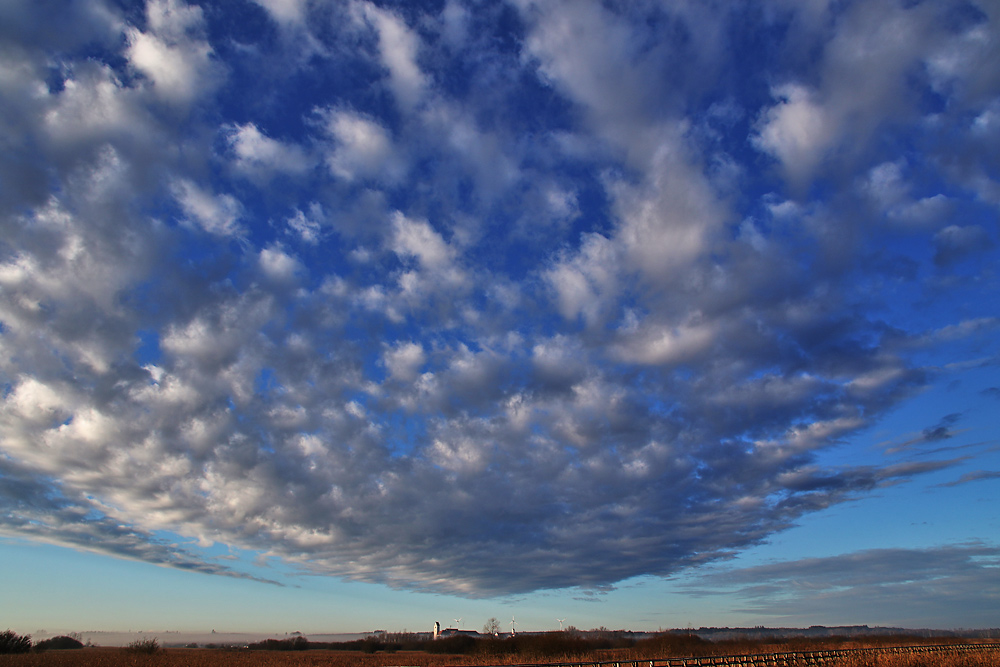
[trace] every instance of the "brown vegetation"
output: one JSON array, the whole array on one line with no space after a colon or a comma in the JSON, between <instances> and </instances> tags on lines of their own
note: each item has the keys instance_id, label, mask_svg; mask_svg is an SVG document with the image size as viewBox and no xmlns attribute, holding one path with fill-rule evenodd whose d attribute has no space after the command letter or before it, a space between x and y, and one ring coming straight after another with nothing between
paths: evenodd
<instances>
[{"instance_id":1,"label":"brown vegetation","mask_svg":"<svg viewBox=\"0 0 1000 667\"><path fill-rule=\"evenodd\" d=\"M911 654L907 655L888 655L856 656L848 657L831 664L831 667L996 667L1000 658L997 653L941 653L930 655Z\"/></svg>"},{"instance_id":2,"label":"brown vegetation","mask_svg":"<svg viewBox=\"0 0 1000 667\"><path fill-rule=\"evenodd\" d=\"M294 650L200 649L167 648L148 653L122 648L89 648L73 651L51 651L0 656L0 667L353 667L390 667L394 666L441 667L448 665L512 665L528 663L617 660L624 661L683 656L737 655L853 648L926 643L943 644L942 640L895 642L883 640L839 640L835 638L821 641L794 639L766 643L741 640L709 642L692 635L661 635L626 646L614 646L614 637L605 639L606 646L594 648L591 640L560 633L518 637L519 642L501 639L478 640L477 645L464 654L395 649L373 651L371 645L360 650L303 649L297 645ZM897 655L854 655L824 664L828 667L996 667L1000 655L999 651L988 653L973 652ZM441 651L443 642L425 642L425 647Z\"/></svg>"}]
</instances>

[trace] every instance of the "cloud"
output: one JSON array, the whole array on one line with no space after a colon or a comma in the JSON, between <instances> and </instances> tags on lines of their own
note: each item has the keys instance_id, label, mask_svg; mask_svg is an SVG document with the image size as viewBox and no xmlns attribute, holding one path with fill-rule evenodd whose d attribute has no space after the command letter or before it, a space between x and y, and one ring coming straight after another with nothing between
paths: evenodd
<instances>
[{"instance_id":1,"label":"cloud","mask_svg":"<svg viewBox=\"0 0 1000 667\"><path fill-rule=\"evenodd\" d=\"M349 180L369 178L384 179L393 182L402 177L404 164L396 154L391 137L387 130L378 123L362 115L346 110L329 110L326 115L326 125L328 133L335 141L335 147L327 158L327 164L334 175Z\"/></svg>"},{"instance_id":2,"label":"cloud","mask_svg":"<svg viewBox=\"0 0 1000 667\"><path fill-rule=\"evenodd\" d=\"M773 90L772 94L778 101L762 118L758 134L754 140L757 147L776 156L791 180L808 179L823 159L826 151L831 148L837 136L836 122L815 98L815 93L800 85L786 84Z\"/></svg>"},{"instance_id":3,"label":"cloud","mask_svg":"<svg viewBox=\"0 0 1000 667\"><path fill-rule=\"evenodd\" d=\"M720 570L700 577L688 588L691 594L702 595L725 590L733 590L748 603L741 611L787 619L807 619L826 618L828 624L857 623L859 607L864 609L866 623L902 627L933 627L942 614L974 624L981 610L995 608L998 596L986 582L994 575L1000 551L991 544L959 544L925 549L875 549L832 556L773 563L740 569Z\"/></svg>"},{"instance_id":4,"label":"cloud","mask_svg":"<svg viewBox=\"0 0 1000 667\"><path fill-rule=\"evenodd\" d=\"M254 2L264 8L272 18L280 24L298 25L303 23L305 19L308 4L307 0L254 0Z\"/></svg>"},{"instance_id":5,"label":"cloud","mask_svg":"<svg viewBox=\"0 0 1000 667\"><path fill-rule=\"evenodd\" d=\"M0 74L0 194L0 458L6 533L226 576L242 576L159 536L165 534L272 555L302 571L405 588L480 597L568 587L603 591L632 576L670 576L731 557L821 510L958 466L945 452L961 431L965 408L887 438L894 458L838 467L856 453L855 438L968 360L996 358L991 273L970 274L975 257L986 268L997 254L989 181L998 131L989 75L957 65L988 62L991 12L948 23L927 3L772 3L760 11L695 3L617 7L588 3L487 3L473 12L454 2L433 13L355 2L343 15L314 3L262 1L256 24L176 1L153 0L131 15L96 2L71 8L82 35L57 21L49 34L33 4L14 7ZM922 555L979 578L968 546ZM846 568L847 556L799 566L805 572ZM733 56L730 36L754 42L747 56ZM761 582L785 585L777 570L759 570ZM955 483L991 479L987 465ZM876 552L857 561L882 564L889 554Z\"/></svg>"},{"instance_id":6,"label":"cloud","mask_svg":"<svg viewBox=\"0 0 1000 667\"><path fill-rule=\"evenodd\" d=\"M285 221L290 233L298 235L305 243L314 245L319 242L323 234L323 226L327 223L326 216L321 205L317 202L310 202L307 214L296 208L294 214Z\"/></svg>"},{"instance_id":7,"label":"cloud","mask_svg":"<svg viewBox=\"0 0 1000 667\"><path fill-rule=\"evenodd\" d=\"M938 485L944 487L952 487L978 481L991 480L1000 478L1000 471L995 471L979 470L972 472L963 474L960 478L952 482L945 483Z\"/></svg>"},{"instance_id":8,"label":"cloud","mask_svg":"<svg viewBox=\"0 0 1000 667\"><path fill-rule=\"evenodd\" d=\"M618 287L616 247L605 236L594 234L585 238L576 256L556 262L544 275L554 291L560 312L566 319L574 319L581 315L589 323L596 323L610 306L617 294Z\"/></svg>"},{"instance_id":9,"label":"cloud","mask_svg":"<svg viewBox=\"0 0 1000 667\"><path fill-rule=\"evenodd\" d=\"M407 343L398 346L386 352L385 359L385 364L392 378L402 381L412 381L416 379L420 369L426 361L426 356L421 345L417 343Z\"/></svg>"},{"instance_id":10,"label":"cloud","mask_svg":"<svg viewBox=\"0 0 1000 667\"><path fill-rule=\"evenodd\" d=\"M175 197L190 221L213 235L222 237L231 236L238 236L243 232L239 222L242 208L237 200L229 194L213 195L189 179L180 179L173 184L172 190Z\"/></svg>"},{"instance_id":11,"label":"cloud","mask_svg":"<svg viewBox=\"0 0 1000 667\"><path fill-rule=\"evenodd\" d=\"M254 123L228 128L227 140L234 155L236 168L252 175L265 175L271 173L301 174L311 168L311 160L300 147L283 143L264 135Z\"/></svg>"},{"instance_id":12,"label":"cloud","mask_svg":"<svg viewBox=\"0 0 1000 667\"><path fill-rule=\"evenodd\" d=\"M171 103L188 106L201 93L215 85L221 74L219 66L212 58L212 48L202 39L203 19L201 7L183 4L177 0L149 0L146 6L147 32L132 27L127 30L128 44L126 54L132 66L151 80L156 95Z\"/></svg>"},{"instance_id":13,"label":"cloud","mask_svg":"<svg viewBox=\"0 0 1000 667\"><path fill-rule=\"evenodd\" d=\"M925 440L931 442L946 439L954 436L950 428L961 418L961 414L953 413L943 417L937 426L924 429L923 436Z\"/></svg>"},{"instance_id":14,"label":"cloud","mask_svg":"<svg viewBox=\"0 0 1000 667\"><path fill-rule=\"evenodd\" d=\"M709 349L714 337L713 327L700 322L700 318L696 312L692 317L692 321L676 326L663 328L651 325L639 331L631 331L622 336L625 340L615 350L618 357L626 362L655 365L690 362Z\"/></svg>"},{"instance_id":15,"label":"cloud","mask_svg":"<svg viewBox=\"0 0 1000 667\"><path fill-rule=\"evenodd\" d=\"M871 133L880 127L890 128L901 119L915 114L914 93L908 85L908 78L926 64L930 52L947 39L931 6L915 6L903 9L890 2L874 2L848 8L840 13L825 7L818 12L806 4L796 10L796 19L815 25L818 16L827 14L835 28L818 40L821 47L821 63L812 73L813 81L790 79L773 86L772 93L777 102L760 116L752 141L757 148L776 157L781 164L785 178L798 192L829 166L847 163L860 159ZM863 70L865 75L859 78L856 73Z\"/></svg>"},{"instance_id":16,"label":"cloud","mask_svg":"<svg viewBox=\"0 0 1000 667\"><path fill-rule=\"evenodd\" d=\"M381 8L369 2L358 2L354 5L359 16L374 28L378 38L378 46L381 63L389 73L389 85L399 105L405 110L410 110L418 104L429 84L416 59L420 46L419 36L407 26L401 17L390 11Z\"/></svg>"},{"instance_id":17,"label":"cloud","mask_svg":"<svg viewBox=\"0 0 1000 667\"><path fill-rule=\"evenodd\" d=\"M954 324L950 324L928 333L920 337L917 342L923 344L932 344L939 341L956 341L968 338L974 338L992 331L1000 326L1000 318L990 316L964 320Z\"/></svg>"},{"instance_id":18,"label":"cloud","mask_svg":"<svg viewBox=\"0 0 1000 667\"><path fill-rule=\"evenodd\" d=\"M56 145L68 146L101 138L109 139L117 136L132 141L139 137L133 136L148 128L143 111L129 90L125 89L121 82L110 68L98 66L85 67L75 70L73 78L67 78L62 91L45 112L47 134Z\"/></svg>"},{"instance_id":19,"label":"cloud","mask_svg":"<svg viewBox=\"0 0 1000 667\"><path fill-rule=\"evenodd\" d=\"M400 257L416 259L420 267L428 271L443 272L450 268L456 256L454 249L433 229L427 221L409 219L400 212L396 212L393 217L391 249Z\"/></svg>"},{"instance_id":20,"label":"cloud","mask_svg":"<svg viewBox=\"0 0 1000 667\"><path fill-rule=\"evenodd\" d=\"M282 284L293 283L304 270L303 265L293 256L287 253L279 246L273 246L262 249L259 255L259 265L264 276L269 280Z\"/></svg>"},{"instance_id":21,"label":"cloud","mask_svg":"<svg viewBox=\"0 0 1000 667\"><path fill-rule=\"evenodd\" d=\"M619 222L616 237L631 263L649 280L658 284L683 274L696 259L704 255L713 244L714 237L727 215L726 207L720 202L692 157L686 154L683 141L678 137L655 137L659 145L648 166L649 182L643 187L636 188L621 182L614 183L610 188Z\"/></svg>"},{"instance_id":22,"label":"cloud","mask_svg":"<svg viewBox=\"0 0 1000 667\"><path fill-rule=\"evenodd\" d=\"M123 524L114 517L106 516L99 507L82 498L67 497L58 486L7 460L0 459L0 498L6 510L0 517L0 534L67 546L130 560L135 560L192 572L230 577L277 585L283 584L244 573L224 565L200 558L175 544L169 543L146 532Z\"/></svg>"},{"instance_id":23,"label":"cloud","mask_svg":"<svg viewBox=\"0 0 1000 667\"><path fill-rule=\"evenodd\" d=\"M940 266L953 264L971 255L978 253L992 245L992 240L984 228L974 225L962 226L950 225L936 234L934 238L935 248L934 263Z\"/></svg>"}]
</instances>

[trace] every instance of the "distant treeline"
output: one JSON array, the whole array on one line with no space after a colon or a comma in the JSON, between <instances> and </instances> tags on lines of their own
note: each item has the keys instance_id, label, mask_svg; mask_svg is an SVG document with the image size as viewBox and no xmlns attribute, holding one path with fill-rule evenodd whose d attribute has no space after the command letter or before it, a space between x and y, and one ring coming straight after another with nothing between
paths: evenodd
<instances>
[{"instance_id":1,"label":"distant treeline","mask_svg":"<svg viewBox=\"0 0 1000 667\"><path fill-rule=\"evenodd\" d=\"M508 655L561 656L583 654L601 650L625 648L644 649L662 653L665 649L673 653L692 655L708 647L712 643L693 635L664 634L637 640L628 632L603 631L594 633L570 632L525 633L510 637L456 635L434 640L415 634L382 634L345 642L312 642L301 636L285 639L270 639L248 645L248 649L286 651L317 649L341 651L359 651L369 653L409 650L440 654L500 656Z\"/></svg>"},{"instance_id":2,"label":"distant treeline","mask_svg":"<svg viewBox=\"0 0 1000 667\"><path fill-rule=\"evenodd\" d=\"M961 637L985 637L996 630L981 630L964 634L941 631L931 634L897 629L893 632L831 632L835 628L827 628L821 633L817 627L807 634L780 634L776 631L759 628L746 629L718 628L706 633L707 628L685 631L677 630L651 634L626 631L611 631L603 629L590 631L570 630L557 632L529 633L498 637L488 635L460 634L432 640L426 634L408 633L382 633L346 642L312 642L302 635L284 639L269 639L248 645L249 650L298 651L321 649L339 651L356 651L368 653L406 651L424 651L430 653L456 655L546 657L584 655L611 649L630 649L637 656L686 656L752 652L762 643L792 651L839 642L865 635L869 643L900 645L925 643L931 637L936 642L959 641ZM716 635L714 639L705 638L701 633Z\"/></svg>"}]
</instances>

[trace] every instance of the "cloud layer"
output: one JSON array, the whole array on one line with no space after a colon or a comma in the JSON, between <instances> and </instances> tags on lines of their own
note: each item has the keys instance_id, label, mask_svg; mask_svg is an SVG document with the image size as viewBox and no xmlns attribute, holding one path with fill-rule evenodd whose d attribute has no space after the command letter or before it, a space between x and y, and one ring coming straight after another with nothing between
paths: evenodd
<instances>
[{"instance_id":1,"label":"cloud layer","mask_svg":"<svg viewBox=\"0 0 1000 667\"><path fill-rule=\"evenodd\" d=\"M849 554L756 566L736 571L707 574L688 590L693 595L716 594L721 590L732 590L748 604L747 611L785 618L792 622L807 618L835 618L829 623L851 623L856 621L859 605L864 604L866 618L895 618L909 628L936 627L941 618L985 618L995 610L1000 600L991 583L1000 564L1000 552L994 547L981 544L959 544L951 546L922 549L875 549Z\"/></svg>"},{"instance_id":2,"label":"cloud layer","mask_svg":"<svg viewBox=\"0 0 1000 667\"><path fill-rule=\"evenodd\" d=\"M576 586L593 589L643 574L664 575L735 554L820 509L954 465L955 457L910 454L961 429L962 414L932 415L923 433L888 449L882 463L830 466L821 453L867 428L947 371L948 364L995 363L997 226L1000 114L997 7L987 2L637 3L624 10L580 2L445 3L439 12L386 3L248 2L236 10L151 0L138 12L91 0L50 22L32 2L14 2L0 12L0 380L0 531L185 568L243 576L196 554L198 545L221 543L274 556L308 571L405 588L479 596ZM189 538L187 547L159 540L160 530Z\"/></svg>"}]
</instances>

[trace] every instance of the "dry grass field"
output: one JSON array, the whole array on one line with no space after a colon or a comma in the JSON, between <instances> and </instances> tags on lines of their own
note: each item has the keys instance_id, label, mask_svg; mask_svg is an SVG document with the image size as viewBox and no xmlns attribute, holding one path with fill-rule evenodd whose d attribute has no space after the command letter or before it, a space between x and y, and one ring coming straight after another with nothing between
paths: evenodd
<instances>
[{"instance_id":1,"label":"dry grass field","mask_svg":"<svg viewBox=\"0 0 1000 667\"><path fill-rule=\"evenodd\" d=\"M98 647L93 648L0 656L0 667L322 667L440 667L460 665L512 665L536 662L541 663L576 662L616 660L626 661L677 656L673 651L656 656L647 650L615 649L563 656L546 656L514 655L504 656L432 654L421 651L378 652L374 654L355 651L312 650L304 651L281 651L167 648L151 653L139 653L123 648ZM896 655L853 655L823 664L827 667L1000 667L1000 651L983 653L974 652ZM865 648L867 644L861 641L770 644L751 642L724 642L702 651L698 655L737 655L844 648Z\"/></svg>"},{"instance_id":2,"label":"dry grass field","mask_svg":"<svg viewBox=\"0 0 1000 667\"><path fill-rule=\"evenodd\" d=\"M64 651L51 651L34 654L0 655L0 667L273 667L387 667L405 665L417 667L433 667L476 663L476 658L469 656L436 655L417 651L400 651L392 654L318 650L287 652L168 648L152 654L138 654L122 648L101 648Z\"/></svg>"},{"instance_id":3,"label":"dry grass field","mask_svg":"<svg viewBox=\"0 0 1000 667\"><path fill-rule=\"evenodd\" d=\"M1000 653L967 653L963 654L953 653L951 654L921 655L886 655L847 657L829 665L836 667L998 667L1000 663Z\"/></svg>"}]
</instances>

